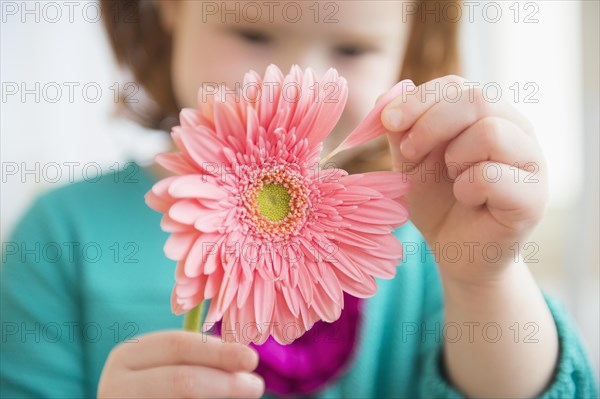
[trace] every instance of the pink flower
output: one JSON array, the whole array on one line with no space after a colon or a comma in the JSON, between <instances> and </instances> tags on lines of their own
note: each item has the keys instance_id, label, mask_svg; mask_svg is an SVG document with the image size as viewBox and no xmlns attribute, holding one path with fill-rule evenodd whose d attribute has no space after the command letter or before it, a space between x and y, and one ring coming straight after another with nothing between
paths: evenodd
<instances>
[{"instance_id":1,"label":"pink flower","mask_svg":"<svg viewBox=\"0 0 600 399\"><path fill-rule=\"evenodd\" d=\"M402 244L390 233L407 220L407 209L400 198L409 187L403 174L386 171L349 175L344 170L335 168L320 169L318 163L323 141L337 123L345 106L348 91L346 81L331 68L319 82L310 68L303 72L297 65L285 77L275 65L269 65L263 81L253 70L246 74L241 90L200 90L197 109L182 109L179 125L172 130L172 137L179 152L159 155L156 161L175 174L156 183L146 196L147 205L163 214L161 229L171 233L164 248L167 258L177 261L171 304L174 314L184 314L206 299L211 299L204 326L205 331L222 318L222 330L242 342L263 343L271 334L278 343L289 343L303 334L318 320L332 322L338 319L343 308L343 291L357 297L370 297L378 291L374 277L391 279L402 256ZM378 117L384 105L401 92L400 84L394 87L345 141L342 150L357 145L385 132Z\"/></svg>"}]
</instances>

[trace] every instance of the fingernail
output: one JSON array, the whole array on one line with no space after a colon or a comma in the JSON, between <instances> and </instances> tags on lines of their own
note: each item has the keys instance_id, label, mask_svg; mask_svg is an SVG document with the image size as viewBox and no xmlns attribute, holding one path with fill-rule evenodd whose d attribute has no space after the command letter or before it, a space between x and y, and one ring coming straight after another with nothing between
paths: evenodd
<instances>
[{"instance_id":1,"label":"fingernail","mask_svg":"<svg viewBox=\"0 0 600 399\"><path fill-rule=\"evenodd\" d=\"M239 375L239 376L243 384L252 389L258 391L262 391L264 388L264 383L263 379L253 374L245 373L243 373Z\"/></svg>"},{"instance_id":2,"label":"fingernail","mask_svg":"<svg viewBox=\"0 0 600 399\"><path fill-rule=\"evenodd\" d=\"M416 155L416 151L411 135L409 134L402 142L400 145L400 149L402 153L405 157L410 158L414 157Z\"/></svg>"},{"instance_id":3,"label":"fingernail","mask_svg":"<svg viewBox=\"0 0 600 399\"><path fill-rule=\"evenodd\" d=\"M446 168L448 178L453 181L457 179L458 175L458 170L454 168Z\"/></svg>"},{"instance_id":4,"label":"fingernail","mask_svg":"<svg viewBox=\"0 0 600 399\"><path fill-rule=\"evenodd\" d=\"M402 120L402 113L399 109L395 108L390 108L385 110L384 115L385 120L387 121L387 125L391 128L395 130L400 128Z\"/></svg>"}]
</instances>

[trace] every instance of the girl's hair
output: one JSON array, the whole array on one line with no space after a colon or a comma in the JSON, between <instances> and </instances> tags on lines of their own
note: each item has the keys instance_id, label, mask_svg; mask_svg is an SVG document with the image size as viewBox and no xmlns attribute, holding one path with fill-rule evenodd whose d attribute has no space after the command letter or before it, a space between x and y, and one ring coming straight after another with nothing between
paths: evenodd
<instances>
[{"instance_id":1,"label":"girl's hair","mask_svg":"<svg viewBox=\"0 0 600 399\"><path fill-rule=\"evenodd\" d=\"M126 95L119 105L119 109L142 125L155 129L169 130L177 121L178 110L171 81L171 36L162 28L156 8L151 0L99 0L104 23L117 63L131 73L133 77L147 95L147 101L141 104L126 101ZM444 11L461 8L460 0L421 0L410 3L412 24L405 59L398 79L412 79L417 85L432 79L449 74L459 74L460 64L458 39L459 27L458 18L449 18ZM384 136L375 144L354 153L351 164L342 166L351 172L389 169L390 159L386 140Z\"/></svg>"}]
</instances>

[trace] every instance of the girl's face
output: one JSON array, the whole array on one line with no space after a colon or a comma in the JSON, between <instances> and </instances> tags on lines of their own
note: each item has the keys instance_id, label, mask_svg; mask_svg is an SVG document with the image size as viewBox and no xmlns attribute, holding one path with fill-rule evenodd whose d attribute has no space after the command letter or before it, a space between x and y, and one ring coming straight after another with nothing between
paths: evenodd
<instances>
[{"instance_id":1,"label":"girl's face","mask_svg":"<svg viewBox=\"0 0 600 399\"><path fill-rule=\"evenodd\" d=\"M189 1L177 2L168 0L157 3L163 25L173 36L172 82L179 107L192 107L196 105L198 88L204 83L225 84L232 88L241 83L244 73L252 68L262 76L267 66L272 63L278 65L285 74L294 63L303 68L311 67L319 77L330 67L336 68L349 83L349 96L346 109L327 147L339 141L352 130L373 106L377 97L391 87L397 81L405 52L409 31L407 22L403 22L403 4L399 1L250 1Z\"/></svg>"}]
</instances>

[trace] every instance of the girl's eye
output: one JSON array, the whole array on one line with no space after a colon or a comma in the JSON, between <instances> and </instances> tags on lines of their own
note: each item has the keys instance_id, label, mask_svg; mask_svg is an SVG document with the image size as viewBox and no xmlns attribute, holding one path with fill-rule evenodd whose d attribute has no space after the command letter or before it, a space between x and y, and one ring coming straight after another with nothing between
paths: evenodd
<instances>
[{"instance_id":1,"label":"girl's eye","mask_svg":"<svg viewBox=\"0 0 600 399\"><path fill-rule=\"evenodd\" d=\"M347 57L358 57L365 54L369 52L370 51L366 48L357 46L348 45L350 46L337 46L335 49L336 53L342 56Z\"/></svg>"},{"instance_id":2,"label":"girl's eye","mask_svg":"<svg viewBox=\"0 0 600 399\"><path fill-rule=\"evenodd\" d=\"M241 29L237 30L237 34L244 40L248 42L253 44L264 45L271 44L272 40L270 36L262 32L255 30L251 30Z\"/></svg>"}]
</instances>

